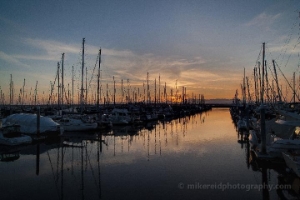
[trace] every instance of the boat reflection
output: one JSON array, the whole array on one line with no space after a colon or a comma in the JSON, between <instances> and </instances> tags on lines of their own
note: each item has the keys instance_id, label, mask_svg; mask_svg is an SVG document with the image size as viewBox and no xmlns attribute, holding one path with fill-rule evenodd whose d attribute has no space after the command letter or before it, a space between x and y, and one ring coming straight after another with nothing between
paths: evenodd
<instances>
[{"instance_id":1,"label":"boat reflection","mask_svg":"<svg viewBox=\"0 0 300 200\"><path fill-rule=\"evenodd\" d=\"M30 182L35 180L34 176L46 179L49 182L36 192L45 193L46 188L52 188L53 199L70 199L74 197L84 199L101 199L103 184L101 178L101 166L108 166L112 163L129 162L137 156L146 160L150 161L156 157L164 155L165 151L173 151L173 148L179 148L188 134L190 129L205 122L206 113L203 113L198 115L188 116L171 120L165 119L161 121L152 121L145 124L132 126L115 126L109 130L100 130L88 132L68 132L50 141L38 141L34 144L14 147L0 146L0 162L7 162L12 161L31 165L35 161L35 169L30 167L26 173L32 174L25 180Z\"/></svg>"},{"instance_id":2,"label":"boat reflection","mask_svg":"<svg viewBox=\"0 0 300 200\"><path fill-rule=\"evenodd\" d=\"M243 132L239 132L237 137L242 138L238 141L242 146L240 147L245 148L245 155L247 168L249 169L251 168L253 172L257 173L261 173L261 183L260 187L262 187L261 193L262 195L262 199L272 199L270 194L271 190L276 190L276 193L280 199L300 199L300 178L294 174L287 170L287 166L283 160L275 162L265 161L261 160L257 160L255 154L251 150L251 146L248 140L243 137ZM272 180L274 176L278 178L276 184L269 180Z\"/></svg>"},{"instance_id":3,"label":"boat reflection","mask_svg":"<svg viewBox=\"0 0 300 200\"><path fill-rule=\"evenodd\" d=\"M18 150L17 152L5 153L0 154L0 161L3 162L11 162L16 160L20 158L20 153Z\"/></svg>"}]
</instances>

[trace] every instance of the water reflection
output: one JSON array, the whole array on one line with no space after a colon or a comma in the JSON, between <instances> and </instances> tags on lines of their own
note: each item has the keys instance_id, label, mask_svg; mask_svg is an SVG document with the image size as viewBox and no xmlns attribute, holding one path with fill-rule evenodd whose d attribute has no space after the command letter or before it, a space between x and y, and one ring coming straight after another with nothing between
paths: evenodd
<instances>
[{"instance_id":1,"label":"water reflection","mask_svg":"<svg viewBox=\"0 0 300 200\"><path fill-rule=\"evenodd\" d=\"M276 198L283 199L300 199L299 193L300 189L300 179L295 174L291 174L287 169L284 160L268 161L256 160L254 153L251 150L251 146L249 142L245 137L248 133L245 131L238 131L238 142L241 146L241 148L245 150L245 155L247 168L252 170L252 171L261 175L260 179L261 181L260 188L261 186L261 199L267 199L265 200L273 199L277 196ZM275 189L276 193L272 193Z\"/></svg>"},{"instance_id":2,"label":"water reflection","mask_svg":"<svg viewBox=\"0 0 300 200\"><path fill-rule=\"evenodd\" d=\"M284 173L286 167L279 165L269 165L265 163L259 163L252 157L249 144L245 137L245 132L236 132L228 109L215 109L209 112L172 120L158 121L136 126L118 126L107 132L73 133L68 133L54 141L32 145L12 148L0 147L1 160L0 165L0 189L7 192L0 194L1 199L42 199L118 199L122 198L139 199L196 199L200 197L204 199L234 199L238 198L253 199L272 199L277 198L288 192L281 190L253 189L249 191L242 189L215 190L211 189L193 190L187 188L188 184L250 184L254 185L271 184L275 185L289 183L296 185L297 180L290 178L288 173ZM178 188L178 183L183 183L184 189Z\"/></svg>"}]
</instances>

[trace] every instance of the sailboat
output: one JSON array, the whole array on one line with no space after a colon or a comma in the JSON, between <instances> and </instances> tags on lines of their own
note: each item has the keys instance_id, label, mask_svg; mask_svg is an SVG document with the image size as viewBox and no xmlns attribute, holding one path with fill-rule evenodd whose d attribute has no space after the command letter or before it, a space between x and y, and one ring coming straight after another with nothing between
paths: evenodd
<instances>
[{"instance_id":1,"label":"sailboat","mask_svg":"<svg viewBox=\"0 0 300 200\"><path fill-rule=\"evenodd\" d=\"M97 128L98 124L92 119L89 116L85 115L68 115L70 116L65 116L60 120L58 121L65 132L66 131L81 131L94 130Z\"/></svg>"},{"instance_id":2,"label":"sailboat","mask_svg":"<svg viewBox=\"0 0 300 200\"><path fill-rule=\"evenodd\" d=\"M64 131L81 131L92 130L96 129L98 125L97 124L96 122L86 115L83 115L83 94L84 88L83 90L84 62L84 46L85 38L83 38L82 45L83 50L82 51L82 70L81 89L80 102L81 106L80 111L81 112L80 114L68 115L63 116L58 122L59 122L61 126Z\"/></svg>"}]
</instances>

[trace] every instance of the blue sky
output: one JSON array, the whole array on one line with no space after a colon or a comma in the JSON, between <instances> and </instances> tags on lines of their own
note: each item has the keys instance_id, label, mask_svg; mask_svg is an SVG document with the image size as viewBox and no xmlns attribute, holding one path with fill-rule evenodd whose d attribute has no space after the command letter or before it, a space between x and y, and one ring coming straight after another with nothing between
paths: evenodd
<instances>
[{"instance_id":1,"label":"blue sky","mask_svg":"<svg viewBox=\"0 0 300 200\"><path fill-rule=\"evenodd\" d=\"M143 1L133 0L129 1L99 0L48 1L38 0L25 1L17 0L0 1L0 85L3 92L8 97L10 74L13 75L14 85L16 96L22 86L24 77L26 81L26 93L39 81L38 88L39 94L50 92L50 81L54 82L57 64L61 58L61 54L65 52L65 83L71 83L71 67L74 66L76 71L76 90L79 86L81 61L82 38L85 38L85 65L88 69L89 79L95 65L99 48L102 47L102 85L108 84L111 89L113 75L118 84L128 79L132 88L145 83L148 71L150 75L150 83L153 84L160 74L162 83L166 82L169 89L175 89L176 79L178 88L183 86L187 87L187 91L196 94L204 94L206 98L231 98L242 82L243 68L245 67L251 83L253 70L263 42L266 42L267 49L266 60L276 59L277 63L282 64L282 69L286 76L290 77L294 71L299 74L299 57L300 1L296 0L279 1L279 0L252 1L224 0L203 0ZM94 88L95 78L91 83L91 94ZM285 84L284 78L280 77L281 84Z\"/></svg>"}]
</instances>

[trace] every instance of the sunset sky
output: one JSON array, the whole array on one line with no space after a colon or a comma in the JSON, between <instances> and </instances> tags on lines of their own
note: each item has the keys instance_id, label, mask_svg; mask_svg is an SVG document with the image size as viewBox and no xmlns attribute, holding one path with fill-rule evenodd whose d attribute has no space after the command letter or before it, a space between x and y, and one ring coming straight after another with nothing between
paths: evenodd
<instances>
[{"instance_id":1,"label":"sunset sky","mask_svg":"<svg viewBox=\"0 0 300 200\"><path fill-rule=\"evenodd\" d=\"M82 44L82 38L85 38L85 65L88 70L88 82L92 82L89 91L90 95L95 94L96 72L91 80L93 70L97 61L97 53L102 48L101 77L102 88L105 92L107 83L111 94L114 76L117 87L117 93L120 94L120 83L124 79L124 87L130 86L132 91L139 86L141 94L143 83L146 84L147 72L149 72L150 90L154 91L155 77L158 85L159 74L161 81L161 92L166 81L168 94L172 88L175 94L176 84L180 95L183 87L187 87L187 94L203 94L206 99L217 98L232 98L242 82L244 67L253 89L253 69L257 63L263 42L266 42L266 58L271 67L271 60L275 59L289 82L294 71L299 78L300 22L300 0L253 0L249 1L227 0L158 0L145 1L131 0L126 1L106 0L77 0L59 1L33 0L27 1L11 0L9 1L0 1L0 86L7 102L9 97L10 74L12 74L16 99L19 94L23 84L23 80L26 79L25 94L32 92L38 80L38 95L48 94L50 90L50 82L54 82L57 69L57 62L61 62L61 55L65 52L65 89L71 82L72 65L75 69L75 89L77 94L80 87L80 80ZM278 72L280 84L285 88L286 82L282 75Z\"/></svg>"}]
</instances>

